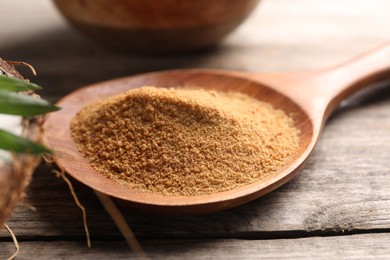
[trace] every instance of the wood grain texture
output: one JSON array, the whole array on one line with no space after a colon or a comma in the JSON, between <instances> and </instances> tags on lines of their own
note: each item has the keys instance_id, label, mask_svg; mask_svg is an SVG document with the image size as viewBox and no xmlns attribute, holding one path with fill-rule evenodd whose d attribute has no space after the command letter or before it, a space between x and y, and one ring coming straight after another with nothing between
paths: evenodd
<instances>
[{"instance_id":1,"label":"wood grain texture","mask_svg":"<svg viewBox=\"0 0 390 260\"><path fill-rule=\"evenodd\" d=\"M208 239L192 240L149 240L141 241L148 256L152 259L263 259L359 259L363 258L368 259L389 259L390 255L390 236L386 234L367 234L363 235L359 235L332 237L324 237L289 239L267 240ZM95 243L92 249L89 249L80 242L60 241L49 241L45 242L25 242L19 256L22 259L126 259L135 257L135 255L127 248L123 242L118 242L108 241ZM9 255L13 250L13 245L8 242L0 242L0 257L3 258Z\"/></svg>"},{"instance_id":2,"label":"wood grain texture","mask_svg":"<svg viewBox=\"0 0 390 260\"><path fill-rule=\"evenodd\" d=\"M215 45L225 36L243 22L254 9L259 0L215 0L211 2L207 0L199 0L195 2L191 2L180 0L169 0L151 1L145 0L141 2L136 0L118 1L97 0L87 1L71 0L73 1L54 0L55 4L61 12L69 21L77 29L98 42L114 48L133 52L160 53L177 53L208 48Z\"/></svg>"},{"instance_id":3,"label":"wood grain texture","mask_svg":"<svg viewBox=\"0 0 390 260\"><path fill-rule=\"evenodd\" d=\"M0 22L5 25L0 32L0 56L10 60L24 60L34 65L39 75L31 80L45 87L42 95L54 101L65 94L84 85L108 79L164 69L196 67L254 71L289 71L327 67L348 59L385 41L390 39L390 2L386 0L311 1L307 0L264 0L254 14L218 48L209 52L172 56L133 56L107 51L91 44L67 26L48 1L0 0L1 15ZM143 216L129 209L125 210L126 217L139 238L166 240L177 237L176 244L190 238L203 238L215 243L212 250L224 252L226 257L235 254L213 238L274 238L276 243L269 244L260 251L239 251L239 243L232 240L232 247L240 253L240 257L254 258L264 252L287 251L287 244L276 238L308 236L307 241L317 241L317 246L299 247L299 243L295 245L292 256L311 258L324 254L328 258L341 258L336 255L331 257L332 249L322 238L311 237L326 234L338 234L382 232L377 240L365 234L366 251L362 243L352 239L345 243L338 240L356 236L342 236L323 238L335 242L334 247L345 245L352 258L376 256L387 259L388 243L384 243L389 235L390 222L390 87L386 84L344 103L328 121L316 149L307 166L289 183L266 196L246 205L220 213L200 216L174 217ZM74 204L65 184L50 173L51 169L41 166L35 174L29 193L29 202L37 208L36 212L20 207L8 223L21 241L22 248L27 247L20 259L28 258L33 246L49 248L51 258L66 258L67 254L83 255L92 254L96 258L104 258L105 254L127 258L127 248L121 243L112 246L116 250L96 249L86 252L81 214ZM91 192L80 185L75 186L88 212L88 218L94 242L101 241L105 244L107 239L121 239L120 235ZM196 253L188 248L202 248L192 244L186 247L171 247L169 252L176 255L187 248L189 256ZM265 240L252 240L252 247L263 244ZM0 239L9 241L8 235L1 230ZM149 247L157 246L161 243L151 239ZM12 247L9 242L5 242L7 250ZM274 258L287 255L275 253ZM346 259L341 250L336 252ZM53 240L47 244L43 240ZM63 242L72 239L76 242Z\"/></svg>"},{"instance_id":4,"label":"wood grain texture","mask_svg":"<svg viewBox=\"0 0 390 260\"><path fill-rule=\"evenodd\" d=\"M390 76L390 44L385 44L375 50L329 70L300 73L282 74L275 73L271 74L261 73L254 74L256 80L250 81L251 74L242 73L237 76L237 72L231 71L197 70L179 70L151 73L95 84L78 90L64 97L57 104L63 110L47 115L43 127L42 140L49 149L57 151L53 156L53 160L72 177L91 188L110 196L126 201L137 209L155 213L172 215L209 213L227 209L244 204L272 191L288 181L303 167L311 153L317 141L324 122L329 115L342 100L359 90ZM197 87L208 90L240 92L251 96L256 99L270 103L276 108L290 114L300 135L300 139L297 149L286 164L271 175L253 183L227 191L204 195L194 196L166 196L159 194L141 192L136 189L129 189L103 176L93 169L90 164L79 151L71 136L70 128L72 120L83 107L98 100L119 94L134 88L138 88L143 86L168 87Z\"/></svg>"},{"instance_id":5,"label":"wood grain texture","mask_svg":"<svg viewBox=\"0 0 390 260\"><path fill-rule=\"evenodd\" d=\"M13 26L7 26L1 30L2 39L0 48L3 58L28 61L36 67L38 74L34 81L46 87L42 93L56 100L64 94L85 85L104 80L146 72L169 69L193 67L256 71L290 71L328 67L348 59L385 41L390 38L389 26L390 22L386 14L390 4L387 0L376 0L372 2L368 0L328 1L326 5L297 0L290 2L284 0L264 1L250 18L218 48L212 51L186 55L166 56L136 56L112 52L91 44L65 24L49 2L40 0L33 3L23 3L19 1L2 0L2 8L19 11L20 17L24 17L23 21L8 12L0 18Z\"/></svg>"},{"instance_id":6,"label":"wood grain texture","mask_svg":"<svg viewBox=\"0 0 390 260\"><path fill-rule=\"evenodd\" d=\"M259 83L246 79L245 76L237 77L231 72L207 70L176 70L167 72L151 73L102 83L83 88L68 95L62 99L56 104L63 109L57 113L48 115L42 127L43 131L42 140L49 149L56 150L57 154L53 155L53 160L70 175L82 183L100 192L125 201L140 210L160 214L176 215L187 214L197 214L214 212L244 204L273 190L293 177L302 166L313 146L319 132L313 133L313 124L317 130L321 127L309 121L311 111L305 112L291 100L271 88L265 87ZM132 88L136 88L142 86L169 87L173 86L182 87L191 87L198 86L203 89L222 91L237 91L251 96L256 99L268 102L275 107L293 115L294 123L300 134L298 147L287 163L276 172L255 182L227 191L204 195L192 196L167 196L159 194L142 192L136 189L130 189L103 176L94 170L90 164L78 150L76 144L72 139L70 129L72 119L83 106L103 98L122 93ZM320 97L309 97L306 103ZM282 91L282 87L276 90ZM284 87L288 89L290 85Z\"/></svg>"},{"instance_id":7,"label":"wood grain texture","mask_svg":"<svg viewBox=\"0 0 390 260\"><path fill-rule=\"evenodd\" d=\"M388 86L377 87L369 96L357 97L346 104L331 118L326 127L312 158L302 172L288 184L261 199L235 209L211 215L180 217L158 217L138 215L131 210L125 211L130 224L140 237L169 236L178 237L237 236L242 235L271 236L268 232L315 231L326 230L331 231L380 229L385 231L389 229L390 217L389 193L390 185L390 178L388 165L390 144L389 134L390 124L388 113L390 107ZM40 236L83 236L81 217L67 190L66 185L49 173L49 168L40 168L34 178L31 188L31 199L38 212L31 212L23 208L8 222L19 236L35 235ZM88 190L78 186L78 191L81 195L81 199L89 211L89 219L92 233L101 236L105 234L118 235L105 214L101 212L101 208ZM375 124L376 118L381 118L381 125ZM67 224L70 217L72 225ZM349 165L356 165L352 170ZM103 222L108 225L99 226Z\"/></svg>"}]
</instances>

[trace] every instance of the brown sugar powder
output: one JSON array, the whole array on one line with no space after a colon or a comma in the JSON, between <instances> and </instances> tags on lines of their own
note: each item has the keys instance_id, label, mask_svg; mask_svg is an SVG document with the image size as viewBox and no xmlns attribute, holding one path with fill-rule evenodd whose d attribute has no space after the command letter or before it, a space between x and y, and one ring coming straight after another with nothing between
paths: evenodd
<instances>
[{"instance_id":1,"label":"brown sugar powder","mask_svg":"<svg viewBox=\"0 0 390 260\"><path fill-rule=\"evenodd\" d=\"M115 181L134 189L166 195L184 195L188 196L207 194L230 190L262 179L276 172L280 167L284 166L298 146L299 134L292 121L283 111L275 109L269 104L239 93L230 93L192 89L169 89L150 87L141 87L90 105L82 109L74 118L71 125L72 136L80 150L90 162L93 168L98 172Z\"/></svg>"}]
</instances>

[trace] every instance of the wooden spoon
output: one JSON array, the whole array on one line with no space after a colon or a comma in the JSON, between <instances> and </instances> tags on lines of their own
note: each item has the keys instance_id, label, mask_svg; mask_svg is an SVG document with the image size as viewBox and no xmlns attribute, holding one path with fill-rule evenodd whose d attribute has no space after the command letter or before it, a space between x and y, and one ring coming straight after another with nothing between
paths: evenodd
<instances>
[{"instance_id":1,"label":"wooden spoon","mask_svg":"<svg viewBox=\"0 0 390 260\"><path fill-rule=\"evenodd\" d=\"M68 95L57 103L63 110L49 115L44 124L44 143L56 152L54 159L57 164L73 177L88 186L100 192L125 201L141 210L169 214L189 214L213 212L241 205L257 198L275 189L288 181L303 167L316 144L323 125L330 114L342 100L354 92L364 87L389 77L390 67L390 43L367 54L363 55L344 64L328 69L314 71L294 73L264 73L234 72L198 69L166 71L146 74L113 80L96 84L82 88ZM198 86L203 88L224 91L239 91L271 104L276 108L282 109L294 119L295 125L301 132L299 147L288 164L273 175L261 181L228 191L208 195L192 196L166 196L138 191L121 185L96 172L78 150L71 137L69 128L71 120L82 107L91 102L145 85L151 85L160 87L183 86Z\"/></svg>"}]
</instances>

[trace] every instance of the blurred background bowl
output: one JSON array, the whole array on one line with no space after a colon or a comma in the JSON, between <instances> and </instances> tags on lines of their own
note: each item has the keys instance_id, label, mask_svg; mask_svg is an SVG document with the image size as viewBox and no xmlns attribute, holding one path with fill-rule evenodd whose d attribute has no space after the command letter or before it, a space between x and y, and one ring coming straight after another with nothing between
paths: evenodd
<instances>
[{"instance_id":1,"label":"blurred background bowl","mask_svg":"<svg viewBox=\"0 0 390 260\"><path fill-rule=\"evenodd\" d=\"M245 20L248 15L254 10L259 0L53 0L59 10L73 26L86 35L105 45L118 49L136 52L162 53L167 52L181 52L197 50L213 46Z\"/></svg>"}]
</instances>

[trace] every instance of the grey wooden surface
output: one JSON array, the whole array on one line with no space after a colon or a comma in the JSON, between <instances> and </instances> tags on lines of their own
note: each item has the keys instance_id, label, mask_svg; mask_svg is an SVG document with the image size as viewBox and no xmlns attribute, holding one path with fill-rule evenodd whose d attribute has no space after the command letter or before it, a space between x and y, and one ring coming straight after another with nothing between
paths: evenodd
<instances>
[{"instance_id":1,"label":"grey wooden surface","mask_svg":"<svg viewBox=\"0 0 390 260\"><path fill-rule=\"evenodd\" d=\"M128 208L122 207L127 219L148 254L153 258L236 259L285 258L359 259L363 258L390 259L390 84L382 84L346 101L329 120L310 161L297 177L279 189L251 203L226 211L208 215L177 217L143 215ZM0 0L0 56L6 59L28 61L38 70L38 76L30 79L46 88L40 93L54 102L67 93L84 85L117 77L164 69L197 67L257 71L281 71L319 68L334 65L390 39L390 1L386 0L264 0L254 14L218 48L210 52L173 56L135 56L108 51L92 44L67 26L48 0ZM80 211L75 205L65 183L51 173L52 167L42 164L37 170L28 192L28 202L35 207L36 211L23 207L18 208L8 223L20 241L21 251L18 259L92 259L125 258L133 256L115 226L90 190L74 181L76 190L88 213L88 222L92 236L92 249L87 249ZM13 245L8 234L0 230L0 260L14 253Z\"/></svg>"}]
</instances>

